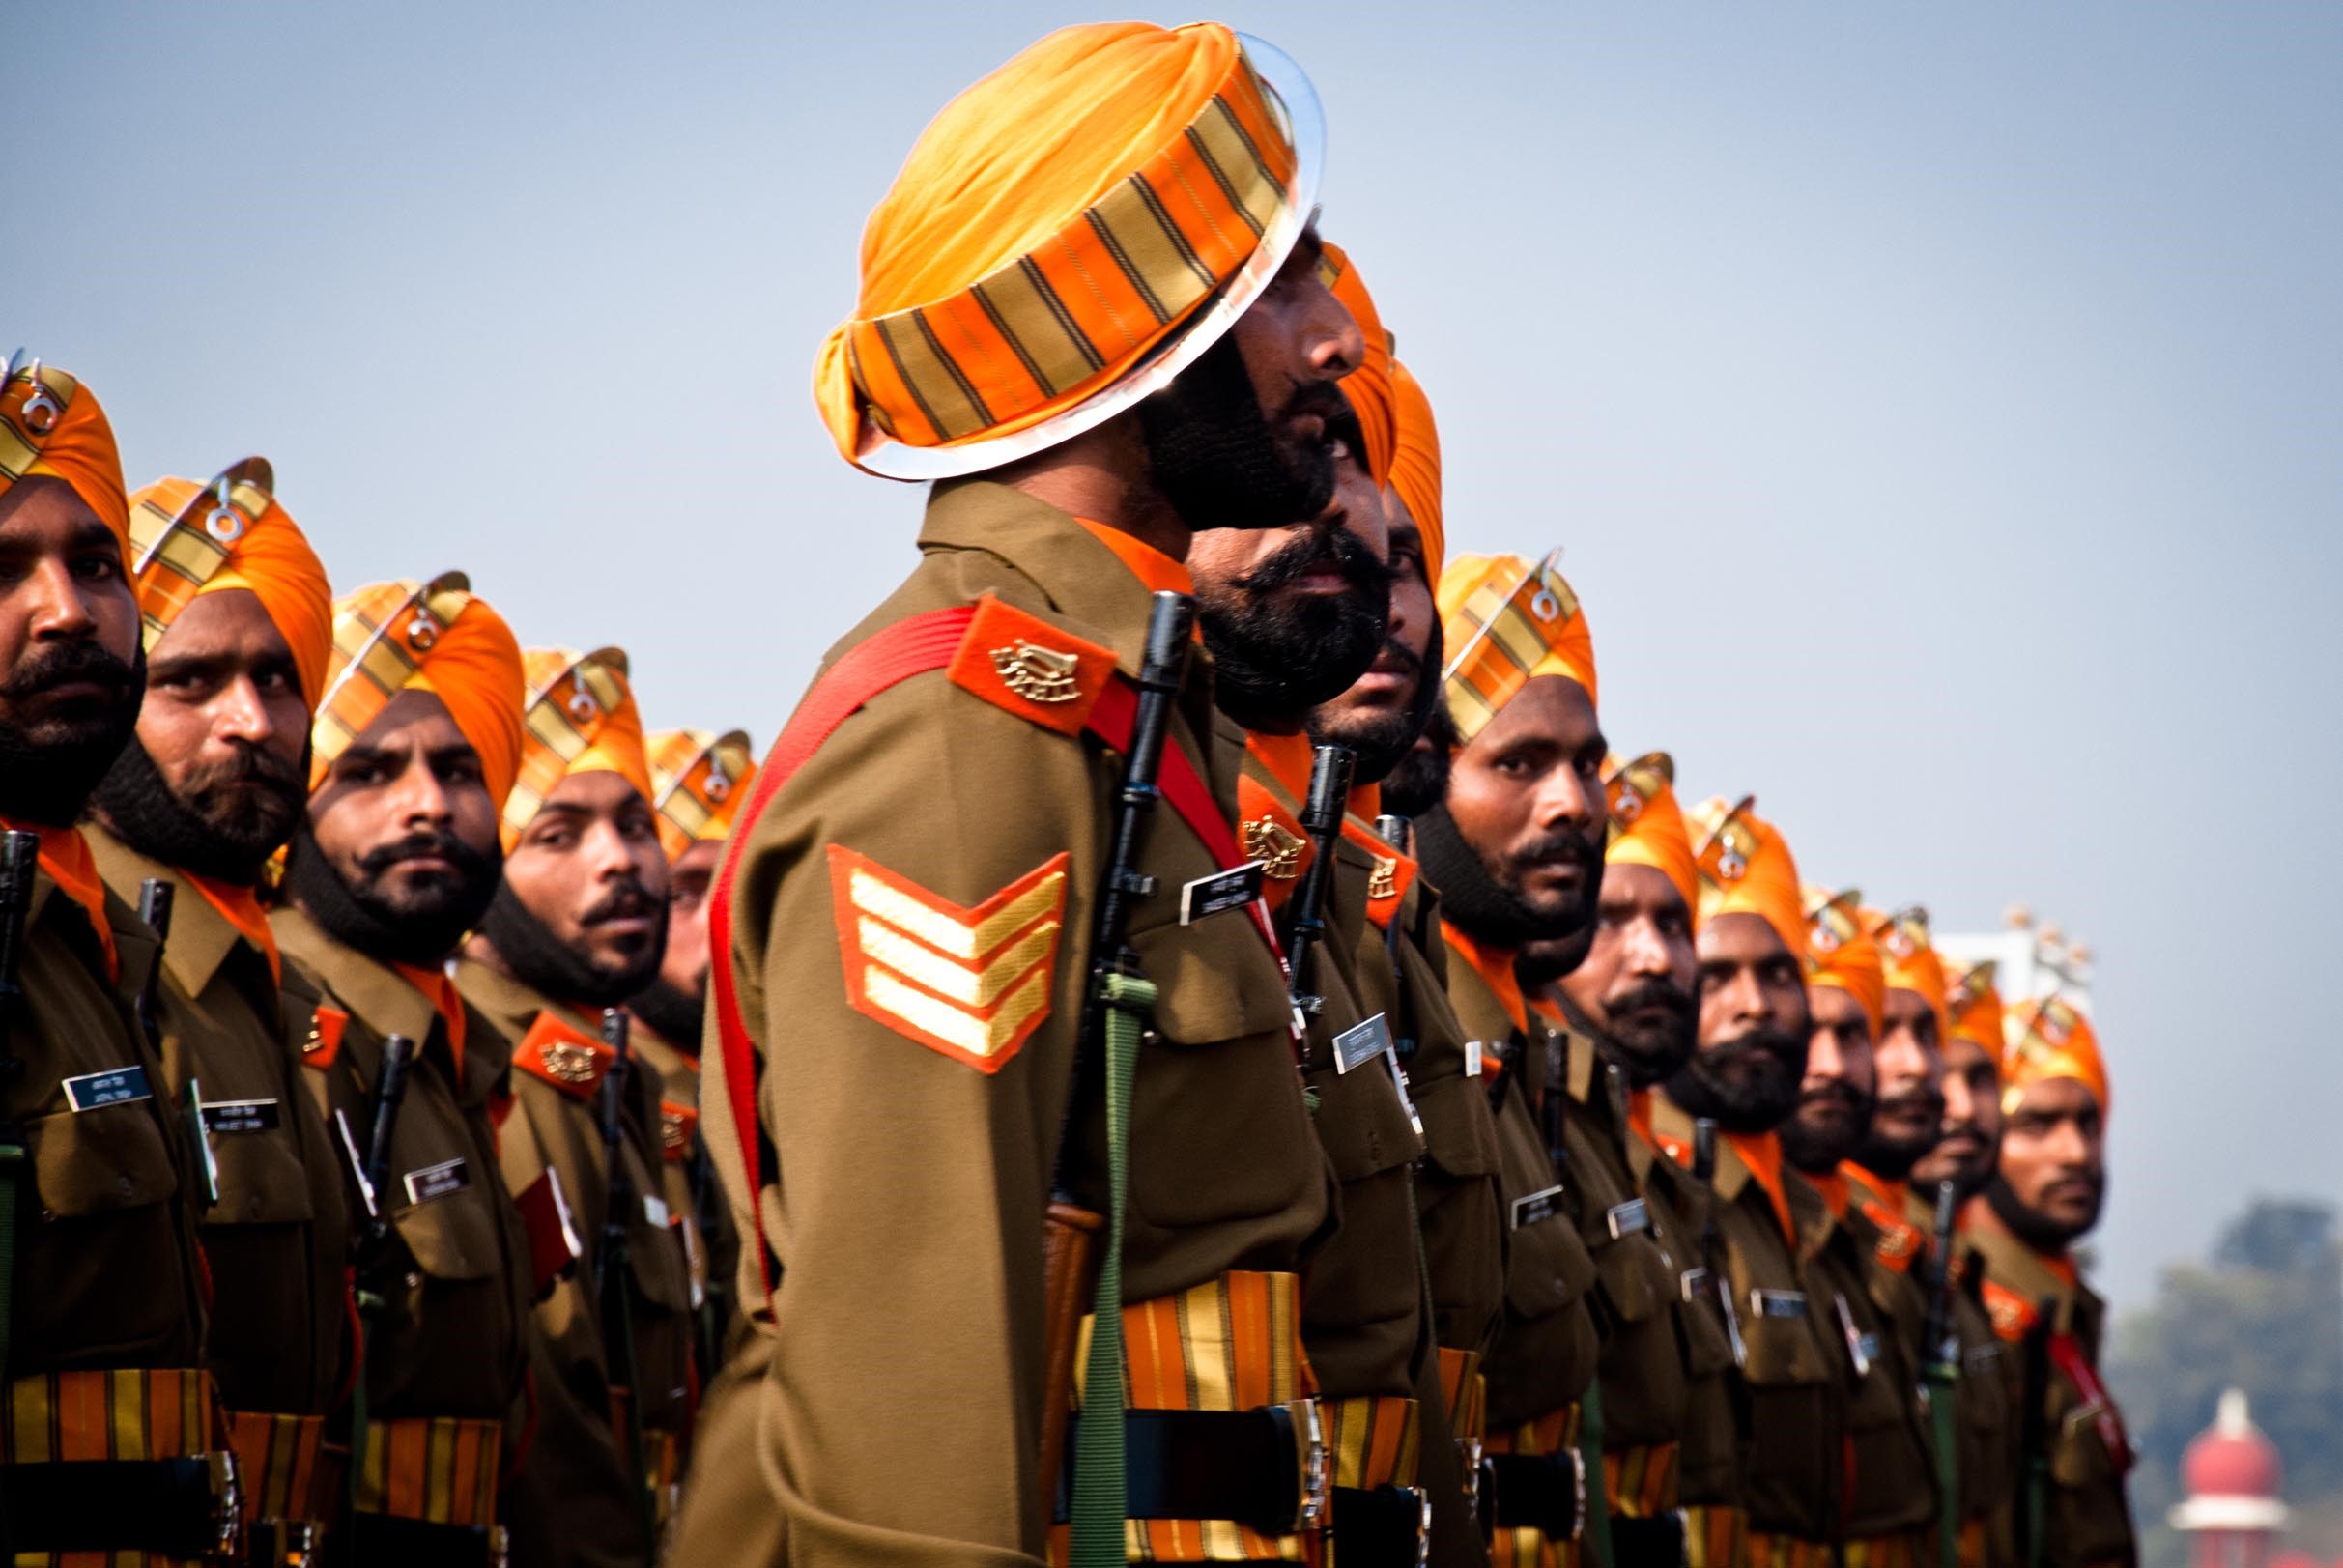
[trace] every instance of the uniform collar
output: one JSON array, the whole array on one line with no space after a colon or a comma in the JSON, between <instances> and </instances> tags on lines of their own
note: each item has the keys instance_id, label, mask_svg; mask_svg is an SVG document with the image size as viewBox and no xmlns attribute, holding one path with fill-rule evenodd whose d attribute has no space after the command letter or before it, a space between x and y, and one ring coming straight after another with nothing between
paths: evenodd
<instances>
[{"instance_id":1,"label":"uniform collar","mask_svg":"<svg viewBox=\"0 0 2343 1568\"><path fill-rule=\"evenodd\" d=\"M1513 967L1513 951L1480 944L1455 925L1443 920L1443 932L1454 957L1460 959L1470 978L1451 973L1451 992L1461 1020L1476 1035L1500 1040L1510 1036L1498 1031L1497 1018L1503 1018L1510 1034L1528 1035L1527 1006Z\"/></svg>"},{"instance_id":2,"label":"uniform collar","mask_svg":"<svg viewBox=\"0 0 2343 1568\"><path fill-rule=\"evenodd\" d=\"M258 949L186 874L134 849L102 825L95 825L85 832L98 867L110 892L135 909L143 882L151 878L168 881L179 891L171 911L170 933L163 952L164 968L189 997L201 996L238 947L253 947L266 962L274 963L274 955Z\"/></svg>"},{"instance_id":3,"label":"uniform collar","mask_svg":"<svg viewBox=\"0 0 2343 1568\"><path fill-rule=\"evenodd\" d=\"M416 1041L430 1039L436 1026L444 1035L444 1028L434 1003L392 968L334 939L300 909L288 903L272 912L271 924L284 952L316 972L349 1012L378 1038L397 1033Z\"/></svg>"},{"instance_id":4,"label":"uniform collar","mask_svg":"<svg viewBox=\"0 0 2343 1568\"><path fill-rule=\"evenodd\" d=\"M2078 1314L2095 1317L2100 1298L2083 1283L2070 1255L2042 1255L2007 1229L1983 1197L1972 1199L1961 1212L1963 1234L1984 1260L1988 1277L1996 1284L2023 1298L2030 1305L2048 1296L2060 1303L2059 1328L2068 1329Z\"/></svg>"},{"instance_id":5,"label":"uniform collar","mask_svg":"<svg viewBox=\"0 0 2343 1568\"><path fill-rule=\"evenodd\" d=\"M539 1013L549 1013L562 1024L595 1040L600 1038L600 1017L587 1018L581 1010L553 1001L530 986L475 958L469 956L459 958L454 971L456 984L463 997L501 1033L516 1041L525 1035Z\"/></svg>"}]
</instances>

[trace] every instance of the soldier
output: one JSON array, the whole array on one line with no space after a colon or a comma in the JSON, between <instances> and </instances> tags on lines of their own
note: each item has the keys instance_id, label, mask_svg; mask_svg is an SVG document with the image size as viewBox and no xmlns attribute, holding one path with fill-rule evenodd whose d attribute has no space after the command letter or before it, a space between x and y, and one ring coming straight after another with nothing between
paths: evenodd
<instances>
[{"instance_id":1,"label":"soldier","mask_svg":"<svg viewBox=\"0 0 2343 1568\"><path fill-rule=\"evenodd\" d=\"M266 459L247 458L209 483L166 478L132 497L130 537L147 660L147 691L136 732L98 789L92 848L109 890L132 903L150 882L174 890L162 967L139 982L174 1101L199 1088L218 1185L201 1232L214 1290L207 1360L218 1380L241 1472L252 1560L281 1563L313 1551L337 1510L339 1469L323 1456L327 1423L348 1383L349 1224L344 1206L345 1166L302 1080L300 1046L317 1025L320 996L285 970L255 886L304 813L310 727L331 648L332 608L326 573L300 528L272 495L273 475Z\"/></svg>"},{"instance_id":2,"label":"soldier","mask_svg":"<svg viewBox=\"0 0 2343 1568\"><path fill-rule=\"evenodd\" d=\"M2015 1525L2019 1561L2060 1568L2097 1568L2136 1563L2137 1552L2125 1488L2133 1451L2119 1413L2098 1369L2106 1313L2103 1300L2084 1283L2070 1248L2097 1224L2104 1195L2103 1126L2110 1104L2108 1077L2092 1024L2071 1003L2056 997L2019 1003L2007 1010L2001 1069L2003 1128L1996 1173L1969 1212L1969 1233L1986 1265L1985 1299L2002 1341L2024 1349L2010 1359L2021 1369L2015 1420L2022 1439Z\"/></svg>"},{"instance_id":3,"label":"soldier","mask_svg":"<svg viewBox=\"0 0 2343 1568\"><path fill-rule=\"evenodd\" d=\"M1698 1049L1651 1102L1654 1140L1680 1168L1699 1161L1697 1118L1713 1122L1718 1131L1711 1202L1688 1218L1703 1230L1704 1257L1738 1361L1742 1426L1738 1475L1748 1532L1741 1555L1749 1563L1800 1568L1828 1561L1843 1513L1845 1399L1836 1369L1847 1353L1837 1332L1812 1308L1797 1248L1825 1214L1819 1195L1786 1166L1776 1129L1797 1103L1808 1050L1809 1013L1801 968L1806 926L1794 858L1779 831L1754 813L1754 801L1712 799L1688 815L1700 871Z\"/></svg>"},{"instance_id":4,"label":"soldier","mask_svg":"<svg viewBox=\"0 0 2343 1568\"><path fill-rule=\"evenodd\" d=\"M1807 995L1812 1025L1799 1100L1778 1133L1786 1159L1822 1197L1825 1212L1802 1241L1811 1307L1828 1312L1824 1328L1837 1331L1834 1361L1845 1387L1847 1464L1842 1555L1848 1564L1914 1564L1932 1543L1936 1486L1926 1412L1919 1404L1926 1299L1910 1272L1923 1234L1873 1197L1848 1157L1865 1142L1879 1097L1875 1048L1887 989L1880 950L1858 894L1810 886L1805 890Z\"/></svg>"},{"instance_id":5,"label":"soldier","mask_svg":"<svg viewBox=\"0 0 2343 1568\"><path fill-rule=\"evenodd\" d=\"M1592 1305L1597 1270L1581 1232L1583 1194L1562 1181L1564 1096L1549 1069L1562 1042L1529 1009L1514 964L1522 946L1539 939L1564 940L1583 955L1594 923L1606 810L1599 775L1604 748L1594 710L1594 650L1575 595L1551 563L1468 556L1448 563L1438 585L1447 657L1444 699L1461 737L1444 802L1419 818L1416 842L1426 874L1442 889L1451 999L1493 1104L1509 1242L1505 1318L1486 1360L1488 1474L1483 1496L1495 1562L1524 1567L1576 1560L1588 1495L1580 1407L1595 1372L1598 1348Z\"/></svg>"},{"instance_id":6,"label":"soldier","mask_svg":"<svg viewBox=\"0 0 2343 1568\"><path fill-rule=\"evenodd\" d=\"M1360 359L1358 329L1319 280L1309 220L1321 136L1306 80L1284 55L1217 25L1106 24L1054 33L954 100L925 133L865 234L863 299L822 351L816 395L841 454L878 473L936 479L913 576L843 642L761 770L718 879L710 915L715 1007L702 1118L743 1233L742 1298L767 1335L754 1448L727 1456L793 1561L1032 1562L1058 1514L1073 1560L1221 1560L1314 1549L1326 1514L1324 1436L1297 1332L1303 1245L1329 1219L1329 1178L1301 1095L1287 989L1231 830L1239 753L1217 741L1206 664L1136 698L1154 590L1186 592L1188 535L1198 526L1281 527L1321 512L1332 495L1337 384ZM1092 952L1123 767L1140 707L1168 714L1161 800L1113 888L1129 953ZM1096 1238L1098 1285L1044 1265L1043 1228L1060 1259ZM1073 1402L1071 1483L1042 1450ZM1082 1302L1099 1300L1071 1398L1065 1384ZM678 1560L740 1562L720 1525Z\"/></svg>"},{"instance_id":7,"label":"soldier","mask_svg":"<svg viewBox=\"0 0 2343 1568\"><path fill-rule=\"evenodd\" d=\"M300 1051L308 1090L340 1142L368 1158L381 1123L386 1044L394 1036L414 1046L402 1096L391 1106L385 1182L359 1192L351 1212L365 1240L356 1256L362 1326L360 1380L353 1400L351 1543L357 1564L498 1563L505 1551L496 1510L500 1471L524 1456L528 1316L533 1293L531 1252L522 1217L499 1181L492 1103L500 1100L509 1063L487 1021L465 1006L443 965L493 898L500 869L497 815L513 782L521 742L521 653L506 624L452 571L432 581L373 584L336 601L332 655L311 737L309 807L288 849L282 902L271 921L289 971L325 997Z\"/></svg>"},{"instance_id":8,"label":"soldier","mask_svg":"<svg viewBox=\"0 0 2343 1568\"><path fill-rule=\"evenodd\" d=\"M1696 955L1692 926L1698 879L1667 753L1651 753L1626 763L1612 757L1604 766L1610 823L1595 933L1584 960L1548 989L1569 1024L1574 1169L1589 1186L1626 1195L1608 1205L1587 1204L1592 1223L1582 1222L1604 1274L1604 1295L1618 1328L1606 1347L1598 1377L1611 1559L1617 1568L1666 1568L1738 1545L1729 1345L1700 1273L1699 1234L1681 1215L1705 1200L1672 1187L1673 1168L1658 1157L1647 1134L1649 1091L1688 1062L1694 1048ZM1625 1267L1646 1245L1658 1256L1658 1274ZM1641 1199L1643 1208L1623 1214L1614 1237L1610 1216L1617 1203ZM1533 943L1529 963L1544 959Z\"/></svg>"},{"instance_id":9,"label":"soldier","mask_svg":"<svg viewBox=\"0 0 2343 1568\"><path fill-rule=\"evenodd\" d=\"M657 829L642 727L620 649L530 649L524 656L527 702L520 770L502 813L503 880L454 973L461 994L497 1033L512 1064L515 1111L500 1124L500 1169L526 1214L542 1213L538 1190L558 1191L577 1256L535 1307L530 1347L537 1418L529 1464L511 1481L506 1497L518 1563L648 1563L680 1478L681 1439L689 1431L692 1326L685 1245L664 1194L659 1072L617 1049L632 1040L605 1035L606 1015L658 975L666 939L668 866Z\"/></svg>"},{"instance_id":10,"label":"soldier","mask_svg":"<svg viewBox=\"0 0 2343 1568\"><path fill-rule=\"evenodd\" d=\"M154 940L104 885L75 822L95 786L133 733L144 690L138 611L128 574L128 510L113 434L95 396L59 368L12 360L0 382L0 828L38 840L37 866L12 841L0 919L0 1554L18 1563L59 1564L91 1553L145 1566L224 1555L235 1539L237 1494L214 1385L203 1363L205 1307L196 1230L205 1180L187 1119L116 984L155 962Z\"/></svg>"}]
</instances>

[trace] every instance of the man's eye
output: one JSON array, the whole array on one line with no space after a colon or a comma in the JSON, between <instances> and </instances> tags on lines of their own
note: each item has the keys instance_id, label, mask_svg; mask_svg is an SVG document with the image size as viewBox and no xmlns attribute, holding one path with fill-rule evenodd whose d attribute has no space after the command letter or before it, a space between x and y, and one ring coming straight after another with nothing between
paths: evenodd
<instances>
[{"instance_id":1,"label":"man's eye","mask_svg":"<svg viewBox=\"0 0 2343 1568\"><path fill-rule=\"evenodd\" d=\"M87 581L103 582L119 579L124 573L119 556L109 554L94 554L80 558L75 563L75 574Z\"/></svg>"}]
</instances>

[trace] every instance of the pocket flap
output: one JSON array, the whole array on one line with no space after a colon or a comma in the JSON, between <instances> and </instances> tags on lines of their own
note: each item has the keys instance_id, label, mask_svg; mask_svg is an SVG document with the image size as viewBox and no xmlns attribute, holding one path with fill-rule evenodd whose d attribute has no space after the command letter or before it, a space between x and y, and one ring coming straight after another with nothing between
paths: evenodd
<instances>
[{"instance_id":1,"label":"pocket flap","mask_svg":"<svg viewBox=\"0 0 2343 1568\"><path fill-rule=\"evenodd\" d=\"M500 1269L497 1217L492 1208L497 1196L481 1183L497 1182L497 1172L471 1171L468 1186L421 1202L408 1203L394 1210L391 1218L399 1237L422 1271L439 1279L476 1279L494 1276Z\"/></svg>"},{"instance_id":2,"label":"pocket flap","mask_svg":"<svg viewBox=\"0 0 2343 1568\"><path fill-rule=\"evenodd\" d=\"M1832 1372L1809 1318L1782 1318L1757 1312L1746 1299L1735 1304L1740 1313L1745 1354L1744 1376L1749 1383L1762 1388L1826 1384ZM1811 1316L1813 1302L1807 1304Z\"/></svg>"},{"instance_id":3,"label":"pocket flap","mask_svg":"<svg viewBox=\"0 0 2343 1568\"><path fill-rule=\"evenodd\" d=\"M1155 1027L1167 1042L1195 1045L1286 1030L1291 1006L1273 980L1275 971L1256 927L1243 910L1229 910L1183 927L1173 922L1131 936L1141 970L1158 990L1153 1013ZM1248 970L1272 977L1268 984L1236 984L1230 979Z\"/></svg>"},{"instance_id":4,"label":"pocket flap","mask_svg":"<svg viewBox=\"0 0 2343 1568\"><path fill-rule=\"evenodd\" d=\"M306 1222L316 1217L308 1175L295 1146L292 1129L281 1127L265 1131L214 1133L211 1140L217 1167L219 1201L205 1217L206 1224L277 1224Z\"/></svg>"},{"instance_id":5,"label":"pocket flap","mask_svg":"<svg viewBox=\"0 0 2343 1568\"><path fill-rule=\"evenodd\" d=\"M1608 1306L1622 1322L1641 1323L1650 1319L1667 1301L1661 1287L1668 1269L1656 1246L1639 1232L1614 1239L1605 1235L1592 1243L1592 1255Z\"/></svg>"},{"instance_id":6,"label":"pocket flap","mask_svg":"<svg viewBox=\"0 0 2343 1568\"><path fill-rule=\"evenodd\" d=\"M1558 1311L1579 1300L1595 1282L1597 1271L1566 1207L1562 1207L1509 1231L1506 1298L1510 1311L1529 1321Z\"/></svg>"},{"instance_id":7,"label":"pocket flap","mask_svg":"<svg viewBox=\"0 0 2343 1568\"><path fill-rule=\"evenodd\" d=\"M102 1104L81 1112L66 1111L29 1119L24 1129L43 1211L56 1218L83 1217L145 1207L170 1199L179 1189L178 1176L151 1099Z\"/></svg>"},{"instance_id":8,"label":"pocket flap","mask_svg":"<svg viewBox=\"0 0 2343 1568\"><path fill-rule=\"evenodd\" d=\"M1346 1074L1326 1071L1313 1073L1310 1080L1321 1100L1313 1124L1338 1183L1353 1183L1412 1162L1423 1152L1385 1061L1379 1058L1362 1063Z\"/></svg>"},{"instance_id":9,"label":"pocket flap","mask_svg":"<svg viewBox=\"0 0 2343 1568\"><path fill-rule=\"evenodd\" d=\"M1487 1110L1487 1098L1478 1079L1450 1074L1412 1090L1424 1129L1424 1144L1429 1159L1451 1178L1474 1178L1495 1175L1500 1165L1494 1126Z\"/></svg>"}]
</instances>

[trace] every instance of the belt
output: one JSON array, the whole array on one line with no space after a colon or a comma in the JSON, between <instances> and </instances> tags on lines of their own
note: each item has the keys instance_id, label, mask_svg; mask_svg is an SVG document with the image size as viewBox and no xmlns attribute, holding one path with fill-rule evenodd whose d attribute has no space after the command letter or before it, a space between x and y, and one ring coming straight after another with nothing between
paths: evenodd
<instances>
[{"instance_id":1,"label":"belt","mask_svg":"<svg viewBox=\"0 0 2343 1568\"><path fill-rule=\"evenodd\" d=\"M1672 1511L1651 1517L1626 1517L1614 1513L1610 1520L1613 1568L1684 1568L1687 1540L1682 1514Z\"/></svg>"},{"instance_id":2,"label":"belt","mask_svg":"<svg viewBox=\"0 0 2343 1568\"><path fill-rule=\"evenodd\" d=\"M16 1554L86 1552L142 1552L174 1558L204 1558L235 1553L241 1538L241 1507L234 1458L224 1451L173 1459L141 1461L51 1461L0 1466L0 1545Z\"/></svg>"},{"instance_id":3,"label":"belt","mask_svg":"<svg viewBox=\"0 0 2343 1568\"><path fill-rule=\"evenodd\" d=\"M499 1420L451 1417L407 1417L368 1422L364 1468L357 1479L357 1509L370 1520L377 1516L467 1529L483 1529L493 1525L502 1425Z\"/></svg>"},{"instance_id":4,"label":"belt","mask_svg":"<svg viewBox=\"0 0 2343 1568\"><path fill-rule=\"evenodd\" d=\"M227 1414L230 1447L236 1454L248 1533L270 1525L280 1544L265 1558L256 1540L251 1554L255 1561L282 1562L307 1554L299 1535L302 1526L318 1537L335 1510L340 1468L327 1459L324 1449L324 1416L231 1410Z\"/></svg>"},{"instance_id":5,"label":"belt","mask_svg":"<svg viewBox=\"0 0 2343 1568\"><path fill-rule=\"evenodd\" d=\"M1482 1460L1479 1493L1484 1526L1501 1529L1535 1529L1553 1541L1576 1540L1582 1528L1586 1510L1586 1476L1583 1462L1575 1448L1545 1455L1485 1454Z\"/></svg>"},{"instance_id":6,"label":"belt","mask_svg":"<svg viewBox=\"0 0 2343 1568\"><path fill-rule=\"evenodd\" d=\"M1384 1486L1369 1488L1335 1487L1331 1492L1334 1560L1345 1568L1425 1568L1430 1548L1431 1509L1427 1494L1417 1486Z\"/></svg>"},{"instance_id":7,"label":"belt","mask_svg":"<svg viewBox=\"0 0 2343 1568\"><path fill-rule=\"evenodd\" d=\"M454 1525L369 1513L355 1524L351 1548L353 1568L413 1568L421 1563L437 1568L505 1568L507 1557L506 1530L498 1525Z\"/></svg>"},{"instance_id":8,"label":"belt","mask_svg":"<svg viewBox=\"0 0 2343 1568\"><path fill-rule=\"evenodd\" d=\"M1129 1519L1229 1520L1271 1535L1293 1534L1325 1519L1325 1453L1315 1429L1316 1408L1306 1400L1298 1407L1267 1406L1242 1411L1128 1410L1123 1412L1126 1451L1126 1515ZM1082 1415L1071 1416L1066 1447L1068 1466L1058 1484L1052 1522L1068 1520L1074 1436ZM1305 1411L1312 1430L1297 1432L1296 1410Z\"/></svg>"}]
</instances>

